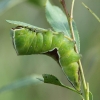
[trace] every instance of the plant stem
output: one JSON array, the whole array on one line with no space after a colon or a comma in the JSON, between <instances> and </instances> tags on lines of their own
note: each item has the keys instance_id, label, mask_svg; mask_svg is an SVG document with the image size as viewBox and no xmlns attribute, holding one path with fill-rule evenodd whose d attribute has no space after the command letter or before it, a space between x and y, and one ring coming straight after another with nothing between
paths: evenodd
<instances>
[{"instance_id":1,"label":"plant stem","mask_svg":"<svg viewBox=\"0 0 100 100\"><path fill-rule=\"evenodd\" d=\"M80 59L78 62L79 64L81 77L83 85L83 86L85 97L86 100L89 100L89 84L87 83L86 85L86 82L84 74L82 64ZM75 41L74 31L73 28L72 24L73 18L73 9L75 0L73 0L72 3L71 12L69 25L70 27L73 40ZM78 53L77 45L75 43L75 51Z\"/></svg>"},{"instance_id":2,"label":"plant stem","mask_svg":"<svg viewBox=\"0 0 100 100\"><path fill-rule=\"evenodd\" d=\"M86 95L86 100L89 100L89 83L87 83Z\"/></svg>"},{"instance_id":3,"label":"plant stem","mask_svg":"<svg viewBox=\"0 0 100 100\"><path fill-rule=\"evenodd\" d=\"M83 85L83 86L85 97L86 100L89 100L89 91L88 93L89 89L88 86L86 84L85 78L82 65L81 60L78 61L79 64L81 77ZM71 11L70 20L69 25L70 23L69 27L70 26L72 37L75 42L75 39L74 32L72 24L73 18L73 9L75 0L73 0L72 3ZM75 43L75 51L78 53L77 45Z\"/></svg>"},{"instance_id":4,"label":"plant stem","mask_svg":"<svg viewBox=\"0 0 100 100\"><path fill-rule=\"evenodd\" d=\"M89 8L82 2L83 6L88 9L91 14L100 22L100 18Z\"/></svg>"},{"instance_id":5,"label":"plant stem","mask_svg":"<svg viewBox=\"0 0 100 100\"><path fill-rule=\"evenodd\" d=\"M63 0L61 0L61 3L64 9L64 10L69 22L70 31L71 31L72 38L75 42L75 39L73 27L72 23L73 21L73 9L75 0L72 1L71 11L71 15L70 16L67 10L65 5L65 1ZM85 96L85 100L89 100L89 85L88 84L86 85L85 77L84 74L82 65L80 60L77 62L79 63L80 73L83 85L84 92ZM78 54L79 53L77 47L76 43L75 45L75 50ZM84 100L84 99L83 98L83 100Z\"/></svg>"}]
</instances>

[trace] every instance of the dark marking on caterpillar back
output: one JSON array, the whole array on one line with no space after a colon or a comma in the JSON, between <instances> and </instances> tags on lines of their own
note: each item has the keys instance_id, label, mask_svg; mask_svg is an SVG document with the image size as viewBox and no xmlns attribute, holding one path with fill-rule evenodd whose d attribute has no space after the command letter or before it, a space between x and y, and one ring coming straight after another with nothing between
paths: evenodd
<instances>
[{"instance_id":1,"label":"dark marking on caterpillar back","mask_svg":"<svg viewBox=\"0 0 100 100\"><path fill-rule=\"evenodd\" d=\"M22 26L18 26L14 28L12 28L13 30L18 29L22 29L24 27Z\"/></svg>"}]
</instances>

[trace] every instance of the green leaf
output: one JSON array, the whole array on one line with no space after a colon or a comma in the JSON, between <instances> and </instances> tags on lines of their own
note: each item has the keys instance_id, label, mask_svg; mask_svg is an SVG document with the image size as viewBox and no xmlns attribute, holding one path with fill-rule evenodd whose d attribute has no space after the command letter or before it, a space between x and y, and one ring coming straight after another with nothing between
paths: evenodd
<instances>
[{"instance_id":1,"label":"green leaf","mask_svg":"<svg viewBox=\"0 0 100 100\"><path fill-rule=\"evenodd\" d=\"M1 0L0 3L0 16L8 10L16 5L25 1L26 0Z\"/></svg>"},{"instance_id":2,"label":"green leaf","mask_svg":"<svg viewBox=\"0 0 100 100\"><path fill-rule=\"evenodd\" d=\"M40 6L44 6L46 1L47 0L27 0L30 2L36 5Z\"/></svg>"},{"instance_id":3,"label":"green leaf","mask_svg":"<svg viewBox=\"0 0 100 100\"><path fill-rule=\"evenodd\" d=\"M58 80L59 79L54 76L55 75L46 74L41 75L43 76L44 80L38 79L45 82L43 83L46 83L60 86L66 88L79 94L82 99L83 100L84 100L84 98L81 93L73 88L70 87L65 85L60 81Z\"/></svg>"},{"instance_id":4,"label":"green leaf","mask_svg":"<svg viewBox=\"0 0 100 100\"><path fill-rule=\"evenodd\" d=\"M93 94L89 91L90 100L93 100Z\"/></svg>"},{"instance_id":5,"label":"green leaf","mask_svg":"<svg viewBox=\"0 0 100 100\"><path fill-rule=\"evenodd\" d=\"M1 0L0 3L0 14L1 12L7 5L10 1L11 0Z\"/></svg>"},{"instance_id":6,"label":"green leaf","mask_svg":"<svg viewBox=\"0 0 100 100\"><path fill-rule=\"evenodd\" d=\"M34 75L24 78L21 79L14 82L10 84L0 88L0 93L6 92L7 91L12 90L26 86L34 84L33 85L39 84L46 83L47 83L60 86L63 87L64 87L79 94L81 97L82 99L83 97L80 92L79 92L73 88L66 86L59 81L55 76L47 74L43 74L42 76L40 75Z\"/></svg>"},{"instance_id":7,"label":"green leaf","mask_svg":"<svg viewBox=\"0 0 100 100\"><path fill-rule=\"evenodd\" d=\"M0 89L0 93L10 90L16 89L24 86L35 84L44 83L42 81L38 80L38 78L42 80L43 80L42 76L36 75L32 75L34 76L30 76L16 81L12 83L1 88Z\"/></svg>"},{"instance_id":8,"label":"green leaf","mask_svg":"<svg viewBox=\"0 0 100 100\"><path fill-rule=\"evenodd\" d=\"M27 28L32 28L40 30L45 30L45 29L34 26L23 22L10 20L6 20L8 23L13 24L18 26L29 27Z\"/></svg>"},{"instance_id":9,"label":"green leaf","mask_svg":"<svg viewBox=\"0 0 100 100\"><path fill-rule=\"evenodd\" d=\"M65 85L58 80L59 79L54 76L54 75L46 74L41 75L43 76L44 80L38 79L45 82L44 83L52 84L60 86L66 88L70 90L78 93L79 95L80 93L78 91L71 87Z\"/></svg>"},{"instance_id":10,"label":"green leaf","mask_svg":"<svg viewBox=\"0 0 100 100\"><path fill-rule=\"evenodd\" d=\"M48 21L55 31L60 32L64 32L64 34L68 36L69 38L70 36L70 31L68 23L68 21L65 15L62 11L61 9L56 6L50 5L52 4L48 1L50 0L47 0L46 4L46 8L45 9L47 21Z\"/></svg>"},{"instance_id":11,"label":"green leaf","mask_svg":"<svg viewBox=\"0 0 100 100\"><path fill-rule=\"evenodd\" d=\"M75 92L80 93L78 92L73 88L63 85L55 76L47 74L43 74L42 76L40 75L34 75L24 78L21 79L14 82L10 84L0 88L0 93L7 91L12 90L23 87L24 86L26 86L34 84L35 86L35 84L46 83L52 84L64 87Z\"/></svg>"},{"instance_id":12,"label":"green leaf","mask_svg":"<svg viewBox=\"0 0 100 100\"><path fill-rule=\"evenodd\" d=\"M73 26L74 34L76 43L78 50L79 53L80 51L80 40L77 28L75 21L73 20L72 24Z\"/></svg>"}]
</instances>

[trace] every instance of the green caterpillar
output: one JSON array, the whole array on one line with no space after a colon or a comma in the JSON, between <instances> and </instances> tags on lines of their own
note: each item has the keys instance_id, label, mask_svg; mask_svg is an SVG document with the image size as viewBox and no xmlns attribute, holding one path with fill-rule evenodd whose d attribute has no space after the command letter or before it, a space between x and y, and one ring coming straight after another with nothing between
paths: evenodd
<instances>
[{"instance_id":1,"label":"green caterpillar","mask_svg":"<svg viewBox=\"0 0 100 100\"><path fill-rule=\"evenodd\" d=\"M44 54L48 55L52 57L58 62L70 83L79 91L80 91L80 87L79 72L79 67L78 63L77 63L80 58L80 54L77 54L74 49L75 42L70 40L66 38L64 34L59 32L54 32L50 30L33 29L20 26L11 29L12 38L14 47L18 55L23 55L40 54Z\"/></svg>"}]
</instances>

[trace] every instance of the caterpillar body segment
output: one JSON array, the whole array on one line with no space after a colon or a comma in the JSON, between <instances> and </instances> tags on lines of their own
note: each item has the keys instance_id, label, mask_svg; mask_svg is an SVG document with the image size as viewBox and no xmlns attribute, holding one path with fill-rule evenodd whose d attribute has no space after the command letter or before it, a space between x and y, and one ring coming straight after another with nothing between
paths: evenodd
<instances>
[{"instance_id":1,"label":"caterpillar body segment","mask_svg":"<svg viewBox=\"0 0 100 100\"><path fill-rule=\"evenodd\" d=\"M46 54L52 57L53 56L55 56L57 62L58 62L66 76L67 76L67 78L74 87L79 91L80 91L80 87L79 72L79 67L78 63L77 63L80 58L80 54L77 54L74 49L75 42L73 41L71 41L65 37L63 33L62 34L60 33L54 32L50 30L45 31L41 32L43 31L38 31L38 28L35 32L35 30L31 30L27 28L23 27L21 28L15 28L11 29L12 36L13 38L12 37L14 47L18 55L23 55L40 54Z\"/></svg>"}]
</instances>

